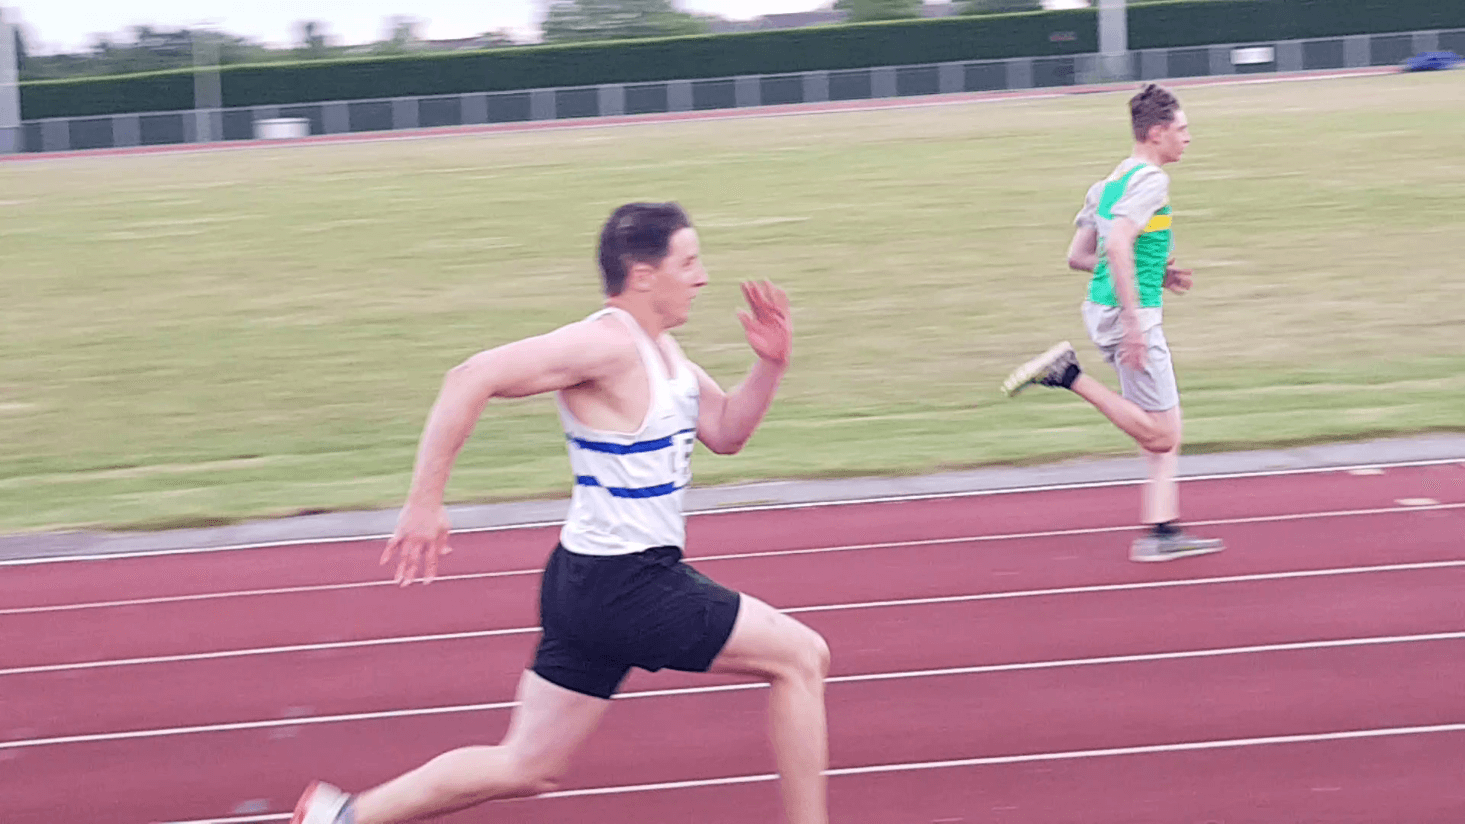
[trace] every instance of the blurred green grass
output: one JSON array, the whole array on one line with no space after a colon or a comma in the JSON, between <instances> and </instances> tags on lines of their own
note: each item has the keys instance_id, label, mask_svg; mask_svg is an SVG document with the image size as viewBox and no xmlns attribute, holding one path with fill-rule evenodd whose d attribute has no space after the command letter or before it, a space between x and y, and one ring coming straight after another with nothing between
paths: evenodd
<instances>
[{"instance_id":1,"label":"blurred green grass","mask_svg":"<svg viewBox=\"0 0 1465 824\"><path fill-rule=\"evenodd\" d=\"M788 288L796 309L796 361L774 410L742 455L697 458L698 483L898 473L1132 451L1123 435L1068 393L1033 391L1009 402L996 389L1007 369L1059 338L1084 339L1077 309L1085 279L1062 265L1072 218L1085 190L1128 151L1123 94L1100 94L885 111L203 153L32 161L0 165L0 433L0 532L83 526L160 527L323 510L396 506L407 488L417 437L443 371L475 351L580 318L600 305L592 245L600 220L621 201L679 199L698 223L712 280L680 338L686 351L728 387L739 380L751 359L734 316L740 279L769 278ZM1465 283L1456 263L1465 227L1465 75L1443 73L1182 89L1196 142L1171 175L1180 261L1196 268L1197 290L1166 307L1186 409L1188 452L1465 428ZM491 406L461 458L448 496L458 502L565 494L569 475L551 401L541 398ZM1113 383L1085 341L1080 355Z\"/></svg>"}]
</instances>

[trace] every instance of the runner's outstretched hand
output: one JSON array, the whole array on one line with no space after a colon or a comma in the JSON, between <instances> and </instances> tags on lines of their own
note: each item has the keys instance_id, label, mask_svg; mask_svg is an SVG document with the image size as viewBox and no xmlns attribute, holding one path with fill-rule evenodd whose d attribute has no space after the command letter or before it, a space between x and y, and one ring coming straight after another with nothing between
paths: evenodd
<instances>
[{"instance_id":1,"label":"runner's outstretched hand","mask_svg":"<svg viewBox=\"0 0 1465 824\"><path fill-rule=\"evenodd\" d=\"M786 364L791 356L792 340L792 322L788 298L784 291L770 282L744 282L741 287L751 311L739 311L738 316L744 328L749 344L759 358L779 364Z\"/></svg>"},{"instance_id":2,"label":"runner's outstretched hand","mask_svg":"<svg viewBox=\"0 0 1465 824\"><path fill-rule=\"evenodd\" d=\"M444 506L421 505L409 502L401 512L395 532L381 556L379 564L387 565L395 555L398 561L394 580L401 586L409 586L417 577L420 568L423 584L429 583L436 577L438 558L451 552L448 540L451 525Z\"/></svg>"}]
</instances>

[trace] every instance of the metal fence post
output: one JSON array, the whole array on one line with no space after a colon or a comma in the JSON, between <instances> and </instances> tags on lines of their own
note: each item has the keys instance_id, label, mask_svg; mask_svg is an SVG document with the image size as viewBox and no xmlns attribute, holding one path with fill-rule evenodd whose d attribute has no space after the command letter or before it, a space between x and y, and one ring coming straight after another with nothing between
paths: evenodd
<instances>
[{"instance_id":1,"label":"metal fence post","mask_svg":"<svg viewBox=\"0 0 1465 824\"><path fill-rule=\"evenodd\" d=\"M1129 80L1131 68L1128 58L1127 19L1126 0L1099 0L1098 23L1098 32L1100 51L1100 66L1099 73L1102 79L1109 82Z\"/></svg>"},{"instance_id":2,"label":"metal fence post","mask_svg":"<svg viewBox=\"0 0 1465 824\"><path fill-rule=\"evenodd\" d=\"M556 94L554 89L535 89L529 91L530 101L530 119L536 121L557 119L556 103Z\"/></svg>"},{"instance_id":3,"label":"metal fence post","mask_svg":"<svg viewBox=\"0 0 1465 824\"><path fill-rule=\"evenodd\" d=\"M324 134L338 134L350 132L350 116L349 103L345 101L334 101L322 104L322 125Z\"/></svg>"},{"instance_id":4,"label":"metal fence post","mask_svg":"<svg viewBox=\"0 0 1465 824\"><path fill-rule=\"evenodd\" d=\"M194 139L198 142L210 142L222 139L222 99L219 66L219 43L213 33L205 30L196 29L190 32L194 71Z\"/></svg>"},{"instance_id":5,"label":"metal fence post","mask_svg":"<svg viewBox=\"0 0 1465 824\"><path fill-rule=\"evenodd\" d=\"M460 95L462 120L465 125L471 125L484 124L488 122L488 93L472 93Z\"/></svg>"},{"instance_id":6,"label":"metal fence post","mask_svg":"<svg viewBox=\"0 0 1465 824\"><path fill-rule=\"evenodd\" d=\"M0 155L22 151L24 134L21 119L18 77L18 55L16 49L16 29L13 21L14 12L0 7Z\"/></svg>"},{"instance_id":7,"label":"metal fence post","mask_svg":"<svg viewBox=\"0 0 1465 824\"><path fill-rule=\"evenodd\" d=\"M1208 49L1209 71L1210 75L1227 75L1236 73L1231 58L1231 47L1224 45L1211 45Z\"/></svg>"},{"instance_id":8,"label":"metal fence post","mask_svg":"<svg viewBox=\"0 0 1465 824\"><path fill-rule=\"evenodd\" d=\"M896 97L898 93L897 67L881 67L871 70L871 97L876 98L887 98Z\"/></svg>"},{"instance_id":9,"label":"metal fence post","mask_svg":"<svg viewBox=\"0 0 1465 824\"><path fill-rule=\"evenodd\" d=\"M1439 37L1437 31L1420 31L1412 33L1411 41L1412 49L1416 54L1422 52L1435 51L1439 50Z\"/></svg>"},{"instance_id":10,"label":"metal fence post","mask_svg":"<svg viewBox=\"0 0 1465 824\"><path fill-rule=\"evenodd\" d=\"M1146 49L1141 52L1141 75L1144 80L1168 78L1168 49Z\"/></svg>"},{"instance_id":11,"label":"metal fence post","mask_svg":"<svg viewBox=\"0 0 1465 824\"><path fill-rule=\"evenodd\" d=\"M419 124L419 98L394 98L391 106L392 114L392 130L409 129L416 129Z\"/></svg>"},{"instance_id":12,"label":"metal fence post","mask_svg":"<svg viewBox=\"0 0 1465 824\"><path fill-rule=\"evenodd\" d=\"M598 112L600 116L623 116L626 112L626 96L624 84L606 84L598 87Z\"/></svg>"},{"instance_id":13,"label":"metal fence post","mask_svg":"<svg viewBox=\"0 0 1465 824\"><path fill-rule=\"evenodd\" d=\"M141 117L137 114L112 115L113 145L117 147L134 147L141 144Z\"/></svg>"},{"instance_id":14,"label":"metal fence post","mask_svg":"<svg viewBox=\"0 0 1465 824\"><path fill-rule=\"evenodd\" d=\"M1076 54L1074 58L1074 84L1080 86L1104 81L1105 73L1103 56L1098 54Z\"/></svg>"},{"instance_id":15,"label":"metal fence post","mask_svg":"<svg viewBox=\"0 0 1465 824\"><path fill-rule=\"evenodd\" d=\"M45 152L64 151L70 150L70 140L69 121L60 117L41 121L42 144L40 149Z\"/></svg>"},{"instance_id":16,"label":"metal fence post","mask_svg":"<svg viewBox=\"0 0 1465 824\"><path fill-rule=\"evenodd\" d=\"M667 107L669 112L688 112L694 109L694 98L692 80L674 80L667 83Z\"/></svg>"},{"instance_id":17,"label":"metal fence post","mask_svg":"<svg viewBox=\"0 0 1465 824\"><path fill-rule=\"evenodd\" d=\"M759 107L762 103L761 84L761 76L740 76L734 79L735 106L739 108Z\"/></svg>"},{"instance_id":18,"label":"metal fence post","mask_svg":"<svg viewBox=\"0 0 1465 824\"><path fill-rule=\"evenodd\" d=\"M959 62L947 62L939 65L938 72L938 93L943 94L961 93L965 90L964 64Z\"/></svg>"},{"instance_id":19,"label":"metal fence post","mask_svg":"<svg viewBox=\"0 0 1465 824\"><path fill-rule=\"evenodd\" d=\"M1303 70L1304 66L1302 41L1294 40L1275 43L1277 62L1277 71L1282 72L1295 72Z\"/></svg>"},{"instance_id":20,"label":"metal fence post","mask_svg":"<svg viewBox=\"0 0 1465 824\"><path fill-rule=\"evenodd\" d=\"M807 71L802 75L803 85L803 95L805 103L816 102L828 102L830 85L828 71Z\"/></svg>"},{"instance_id":21,"label":"metal fence post","mask_svg":"<svg viewBox=\"0 0 1465 824\"><path fill-rule=\"evenodd\" d=\"M1371 36L1366 35L1345 36L1344 59L1344 65L1348 68L1368 67L1371 63Z\"/></svg>"},{"instance_id":22,"label":"metal fence post","mask_svg":"<svg viewBox=\"0 0 1465 824\"><path fill-rule=\"evenodd\" d=\"M1012 58L1004 61L1006 68L1007 88L1012 90L1034 88L1034 67L1033 58Z\"/></svg>"}]
</instances>

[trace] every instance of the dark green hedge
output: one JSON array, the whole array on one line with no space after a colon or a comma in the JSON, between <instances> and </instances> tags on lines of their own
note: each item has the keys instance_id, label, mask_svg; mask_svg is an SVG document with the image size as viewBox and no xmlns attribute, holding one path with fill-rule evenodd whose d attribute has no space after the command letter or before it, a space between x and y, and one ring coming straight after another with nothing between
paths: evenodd
<instances>
[{"instance_id":1,"label":"dark green hedge","mask_svg":"<svg viewBox=\"0 0 1465 824\"><path fill-rule=\"evenodd\" d=\"M1065 11L877 23L723 35L502 49L478 52L226 67L221 72L225 107L339 100L732 76L976 59L1089 52L1097 49L1093 11ZM23 111L26 119L192 108L192 83L186 72L23 84Z\"/></svg>"},{"instance_id":2,"label":"dark green hedge","mask_svg":"<svg viewBox=\"0 0 1465 824\"><path fill-rule=\"evenodd\" d=\"M233 106L506 90L733 76L1031 55L1079 53L1096 50L1093 11L1059 12L880 23L752 33L499 50L485 52L309 64L244 66L224 70L224 105ZM1071 32L1073 37L1051 38L1055 32Z\"/></svg>"},{"instance_id":3,"label":"dark green hedge","mask_svg":"<svg viewBox=\"0 0 1465 824\"><path fill-rule=\"evenodd\" d=\"M190 109L194 106L194 81L191 69L164 72L71 80L33 81L20 84L22 118L28 120L55 117L115 114L142 111L162 111Z\"/></svg>"},{"instance_id":4,"label":"dark green hedge","mask_svg":"<svg viewBox=\"0 0 1465 824\"><path fill-rule=\"evenodd\" d=\"M860 24L724 35L518 48L478 52L229 67L222 70L224 106L242 106L701 78L1091 52L1097 51L1095 11L1090 9ZM1136 2L1129 7L1129 45L1136 49L1339 36L1349 34L1465 27L1465 0L1180 0L1172 2ZM22 108L25 119L187 109L192 107L192 74L186 70L145 75L22 83Z\"/></svg>"},{"instance_id":5,"label":"dark green hedge","mask_svg":"<svg viewBox=\"0 0 1465 824\"><path fill-rule=\"evenodd\" d=\"M1465 27L1465 0L1181 0L1177 1L1133 4L1128 11L1130 49L1196 46L1210 44L1303 39L1373 33L1458 28Z\"/></svg>"}]
</instances>

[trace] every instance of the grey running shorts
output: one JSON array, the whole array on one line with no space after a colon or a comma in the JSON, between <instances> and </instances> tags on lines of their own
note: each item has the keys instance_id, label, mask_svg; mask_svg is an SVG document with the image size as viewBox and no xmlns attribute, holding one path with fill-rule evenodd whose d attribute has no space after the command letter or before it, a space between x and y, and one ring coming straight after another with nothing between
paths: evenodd
<instances>
[{"instance_id":1,"label":"grey running shorts","mask_svg":"<svg viewBox=\"0 0 1465 824\"><path fill-rule=\"evenodd\" d=\"M1162 314L1160 308L1141 308L1138 313L1146 344L1145 366L1140 369L1129 368L1118 361L1118 353L1124 330L1120 318L1120 309L1087 301L1082 304L1082 314L1091 340L1099 348L1105 359L1117 371L1123 396L1147 411L1158 412L1179 406L1178 388L1169 348L1161 326Z\"/></svg>"}]
</instances>

